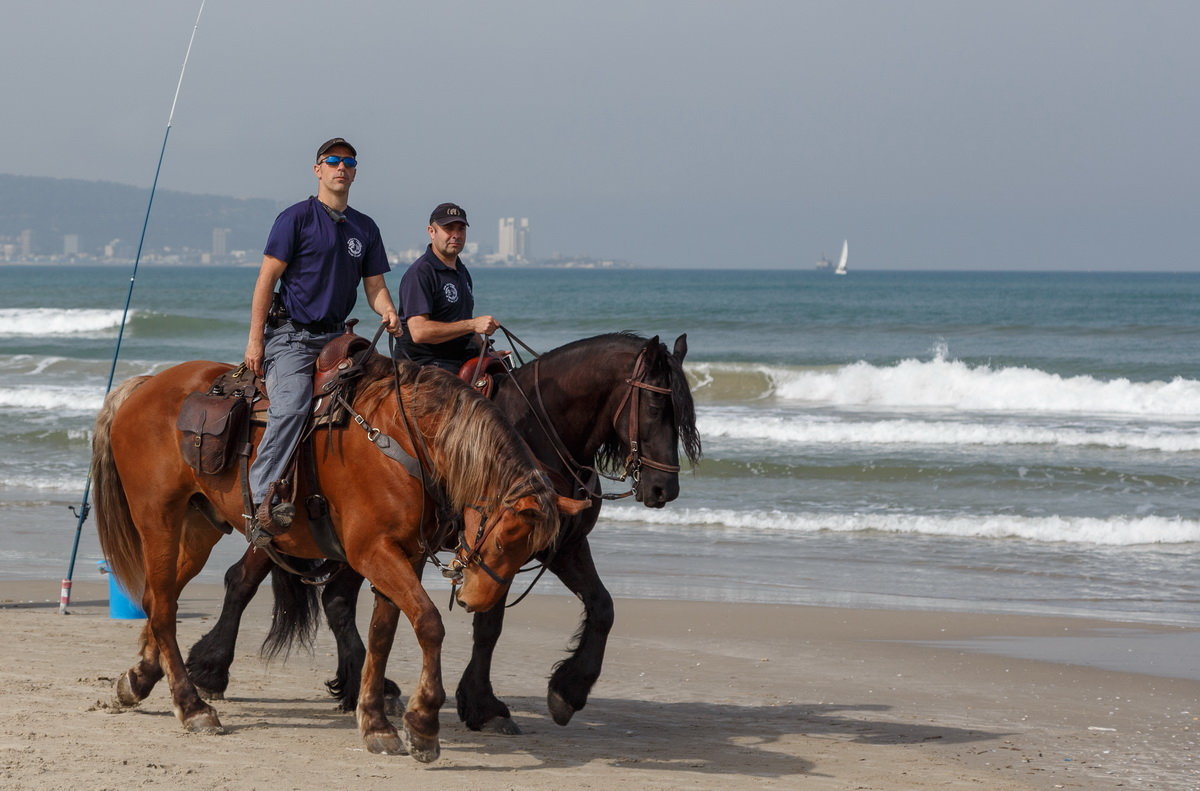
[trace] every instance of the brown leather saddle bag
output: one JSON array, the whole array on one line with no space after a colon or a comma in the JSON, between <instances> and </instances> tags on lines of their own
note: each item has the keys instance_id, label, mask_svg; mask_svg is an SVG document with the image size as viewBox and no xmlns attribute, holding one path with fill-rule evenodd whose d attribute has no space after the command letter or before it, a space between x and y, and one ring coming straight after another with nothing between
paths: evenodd
<instances>
[{"instance_id":1,"label":"brown leather saddle bag","mask_svg":"<svg viewBox=\"0 0 1200 791\"><path fill-rule=\"evenodd\" d=\"M223 472L232 463L240 441L244 436L249 415L249 403L257 391L253 374L242 367L218 377L206 393L195 392L186 397L181 407L176 426L180 433L180 448L182 457L188 465L202 474L214 475Z\"/></svg>"}]
</instances>

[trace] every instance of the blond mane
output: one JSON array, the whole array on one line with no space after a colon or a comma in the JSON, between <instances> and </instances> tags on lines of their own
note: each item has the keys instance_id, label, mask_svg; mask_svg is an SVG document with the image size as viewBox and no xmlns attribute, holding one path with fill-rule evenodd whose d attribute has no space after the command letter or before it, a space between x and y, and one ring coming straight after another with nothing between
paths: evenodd
<instances>
[{"instance_id":1,"label":"blond mane","mask_svg":"<svg viewBox=\"0 0 1200 791\"><path fill-rule=\"evenodd\" d=\"M528 448L498 407L448 372L403 361L393 364L390 359L377 355L368 360L365 382L355 400L355 408L366 414L374 413L376 423L386 413L401 432L403 421L395 396L397 383L402 394L404 413L420 430L432 458L434 482L441 486L455 512L472 505L479 505L489 510L524 496L534 496L543 515L529 540L537 550L551 545L559 529L554 492Z\"/></svg>"}]
</instances>

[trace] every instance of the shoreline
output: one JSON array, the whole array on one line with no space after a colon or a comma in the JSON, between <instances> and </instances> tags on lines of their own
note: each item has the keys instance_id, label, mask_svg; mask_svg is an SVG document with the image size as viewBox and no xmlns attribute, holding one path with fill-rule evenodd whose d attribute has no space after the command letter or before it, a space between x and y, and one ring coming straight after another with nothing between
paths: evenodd
<instances>
[{"instance_id":1,"label":"shoreline","mask_svg":"<svg viewBox=\"0 0 1200 791\"><path fill-rule=\"evenodd\" d=\"M443 667L449 699L442 712L442 759L426 767L402 756L376 756L364 752L351 716L334 712L321 684L333 671L332 638L322 627L313 652L266 664L255 656L266 627L268 596L260 593L247 612L227 700L214 703L228 733L218 738L185 734L172 714L164 681L139 708L118 715L98 703L111 699L111 682L133 662L141 622L108 619L106 583L76 581L70 617L57 616L58 581L0 581L0 621L7 637L0 651L0 686L8 703L0 713L0 778L6 788L52 791L63 787L122 788L148 781L225 789L306 788L354 779L355 788L445 788L447 771L482 771L508 789L590 788L620 782L647 789L855 788L890 789L980 785L991 789L1112 788L1195 788L1200 782L1195 731L1200 727L1200 681L1009 656L995 650L1001 638L1029 644L1119 636L1131 644L1182 635L1196 640L1200 630L1077 618L619 598L604 671L588 705L565 729L552 724L545 707L545 680L578 625L579 604L570 596L534 595L509 612L495 661L494 684L526 735L514 738L469 732L456 721L453 690L469 652L469 619L460 611L443 615L447 628ZM185 589L178 619L183 650L210 627L220 602L221 587L200 582ZM411 633L402 622L388 673L407 691L416 675Z\"/></svg>"},{"instance_id":2,"label":"shoreline","mask_svg":"<svg viewBox=\"0 0 1200 791\"><path fill-rule=\"evenodd\" d=\"M607 587L616 596L629 599L751 603L895 611L1075 618L1123 623L1138 629L1200 628L1200 616L1191 604L1195 596L1167 601L1142 585L1134 608L1130 600L1090 598L1081 586L1027 590L1012 573L1014 560L1001 558L998 573L987 576L993 547L972 547L976 540L903 535L873 537L874 548L855 555L853 534L835 534L830 541L842 543L840 548L812 547L814 534L767 534L751 537L697 533L703 540L679 547L674 527L623 521L611 510L601 522L592 545L593 556ZM0 534L0 583L64 578L77 519L71 510L80 504L77 498L13 488L0 501L0 521L11 526ZM942 565L967 569L962 575L929 579L927 586L876 582L906 570L906 559L891 552L911 543L917 546L937 541L942 545L919 550L945 558L948 552L960 552L959 559ZM226 568L243 555L245 538L231 536L219 541L194 585L221 583ZM83 526L73 580L105 582L95 567L102 555L92 521ZM566 588L548 574L535 587L532 595L568 595ZM1119 646L1097 641L1091 649L1126 662ZM431 575L426 583L439 603L449 590ZM1028 542L1016 552L1053 553L1054 549ZM1200 656L1200 636L1187 646ZM1092 570L1102 571L1103 558L1093 559ZM1175 578L1185 569L1176 562ZM1076 572L1084 580L1090 570Z\"/></svg>"}]
</instances>

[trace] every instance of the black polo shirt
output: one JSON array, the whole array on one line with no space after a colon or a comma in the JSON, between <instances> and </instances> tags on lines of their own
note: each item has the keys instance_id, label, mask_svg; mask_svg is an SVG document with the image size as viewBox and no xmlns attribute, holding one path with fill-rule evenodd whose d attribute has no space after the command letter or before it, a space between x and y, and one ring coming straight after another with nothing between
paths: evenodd
<instances>
[{"instance_id":1,"label":"black polo shirt","mask_svg":"<svg viewBox=\"0 0 1200 791\"><path fill-rule=\"evenodd\" d=\"M400 282L398 302L404 331L398 345L400 353L417 363L426 364L437 361L465 361L477 353L472 332L443 343L431 344L414 343L408 334L407 319L412 316L426 315L433 321L448 323L472 318L474 313L473 288L470 273L460 257L455 268L448 267L437 257L428 245L426 252L409 267Z\"/></svg>"}]
</instances>

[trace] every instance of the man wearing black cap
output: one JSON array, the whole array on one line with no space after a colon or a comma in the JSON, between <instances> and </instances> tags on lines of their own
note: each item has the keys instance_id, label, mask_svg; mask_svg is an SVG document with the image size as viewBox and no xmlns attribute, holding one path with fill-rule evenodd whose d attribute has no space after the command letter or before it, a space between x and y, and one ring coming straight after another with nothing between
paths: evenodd
<instances>
[{"instance_id":1,"label":"man wearing black cap","mask_svg":"<svg viewBox=\"0 0 1200 791\"><path fill-rule=\"evenodd\" d=\"M419 364L437 366L456 373L465 361L479 354L475 340L478 334L491 335L500 325L491 315L475 317L471 276L459 255L466 243L468 223L465 211L454 203L442 203L433 210L427 230L431 241L425 253L412 264L402 278L399 293L403 331L400 337L398 353Z\"/></svg>"},{"instance_id":2,"label":"man wearing black cap","mask_svg":"<svg viewBox=\"0 0 1200 791\"><path fill-rule=\"evenodd\" d=\"M319 146L313 170L318 182L317 195L287 208L278 216L270 232L252 299L249 335L245 356L247 367L265 376L270 400L266 428L250 470L250 489L257 507L249 539L261 546L290 525L294 510L292 503L273 503L276 484L283 478L307 421L311 403L313 363L326 342L339 334L357 299L360 281L369 304L394 334L400 323L383 275L390 269L377 224L369 217L348 206L348 193L357 173L357 150L343 138L333 138Z\"/></svg>"}]
</instances>

